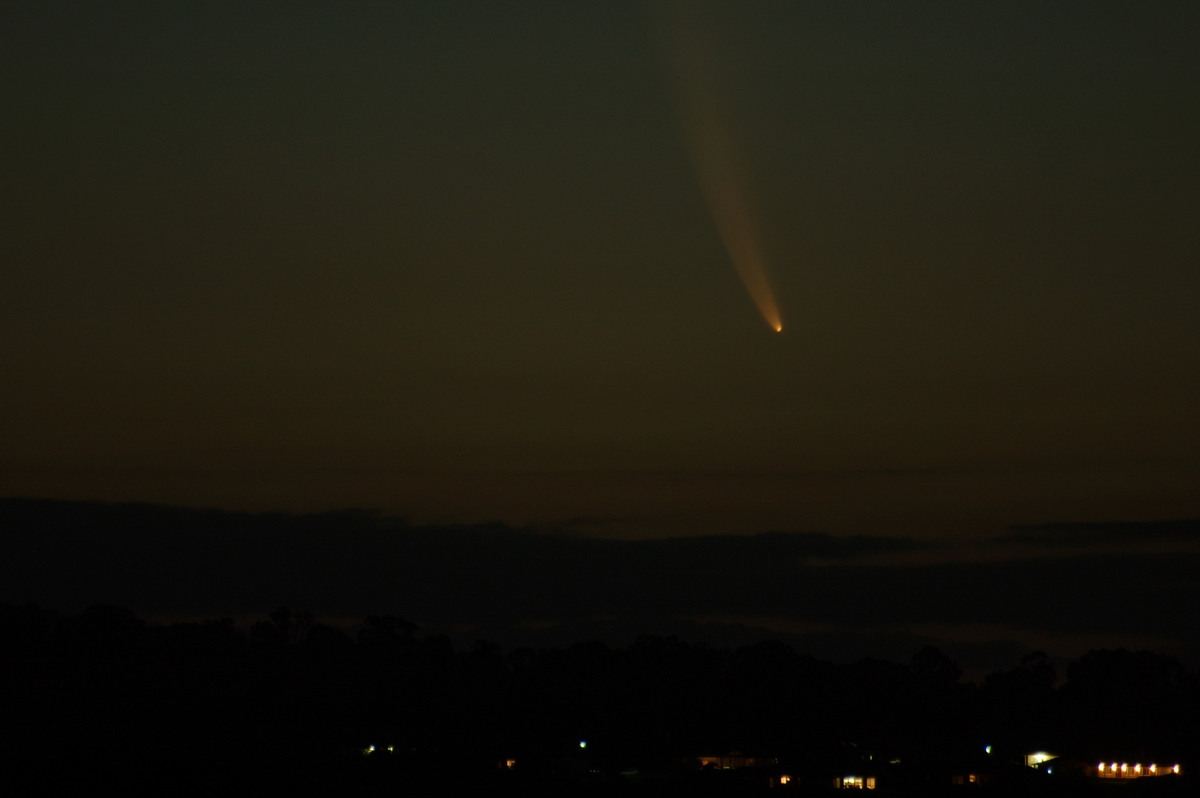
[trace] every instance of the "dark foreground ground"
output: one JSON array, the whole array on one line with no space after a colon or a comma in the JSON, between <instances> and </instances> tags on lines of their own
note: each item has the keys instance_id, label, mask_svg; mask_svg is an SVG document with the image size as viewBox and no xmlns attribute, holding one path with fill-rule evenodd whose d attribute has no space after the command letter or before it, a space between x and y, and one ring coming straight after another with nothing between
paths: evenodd
<instances>
[{"instance_id":1,"label":"dark foreground ground","mask_svg":"<svg viewBox=\"0 0 1200 798\"><path fill-rule=\"evenodd\" d=\"M1110 796L1198 795L1194 778L1200 758L1200 675L1168 657L1147 651L1094 651L1069 664L1062 679L1043 653L1033 652L1012 669L991 674L982 684L963 683L957 665L933 647L920 650L908 664L869 659L854 663L824 663L772 640L730 651L668 638L642 637L623 649L586 641L561 649L504 651L483 641L463 651L397 617L370 617L354 635L282 608L247 629L223 620L152 625L119 607L97 605L76 616L0 603L0 798L11 796L391 796L584 796L833 795L836 778L875 777L878 795L1057 795ZM1099 762L1181 764L1181 775L1125 780L1090 780ZM1039 750L1059 756L1042 770L1024 766L1025 756ZM704 768L715 756L730 766Z\"/></svg>"},{"instance_id":2,"label":"dark foreground ground","mask_svg":"<svg viewBox=\"0 0 1200 798\"><path fill-rule=\"evenodd\" d=\"M920 798L988 796L1079 796L1085 798L1145 798L1200 795L1195 779L1170 776L1121 782L1069 777L1055 778L1036 771L992 780L986 785L955 785L944 774L920 773L880 776L875 790L835 789L829 773L785 774L782 767L714 771L683 764L624 770L545 766L530 768L440 763L417 763L351 754L317 760L294 757L248 761L138 759L138 752L130 751L128 759L102 761L86 756L51 756L7 762L2 793L12 796L65 796L70 795L159 796L240 798L244 796L340 796L344 798L474 796L537 798L603 796L689 797L718 796L827 797L863 794Z\"/></svg>"}]
</instances>

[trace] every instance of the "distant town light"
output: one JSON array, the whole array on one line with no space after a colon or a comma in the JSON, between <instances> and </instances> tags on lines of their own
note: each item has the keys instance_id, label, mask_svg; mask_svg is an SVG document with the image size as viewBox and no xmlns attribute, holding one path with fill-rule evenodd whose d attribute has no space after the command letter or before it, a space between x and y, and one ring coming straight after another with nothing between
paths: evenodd
<instances>
[{"instance_id":1,"label":"distant town light","mask_svg":"<svg viewBox=\"0 0 1200 798\"><path fill-rule=\"evenodd\" d=\"M992 752L992 745L988 744L984 748L985 753L990 755Z\"/></svg>"},{"instance_id":2,"label":"distant town light","mask_svg":"<svg viewBox=\"0 0 1200 798\"><path fill-rule=\"evenodd\" d=\"M1180 765L1179 764L1175 764L1172 770L1175 774L1179 774L1181 771Z\"/></svg>"},{"instance_id":3,"label":"distant town light","mask_svg":"<svg viewBox=\"0 0 1200 798\"><path fill-rule=\"evenodd\" d=\"M587 747L587 741L585 740L580 740L579 743L579 748L584 749Z\"/></svg>"}]
</instances>

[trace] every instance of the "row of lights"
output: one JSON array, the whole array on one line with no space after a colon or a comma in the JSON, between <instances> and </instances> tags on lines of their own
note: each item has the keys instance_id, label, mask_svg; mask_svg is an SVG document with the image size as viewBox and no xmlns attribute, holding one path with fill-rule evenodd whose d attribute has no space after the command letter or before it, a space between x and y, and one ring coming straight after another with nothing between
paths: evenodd
<instances>
[{"instance_id":1,"label":"row of lights","mask_svg":"<svg viewBox=\"0 0 1200 798\"><path fill-rule=\"evenodd\" d=\"M1161 773L1170 772L1177 774L1181 772L1180 764L1176 764L1171 768L1160 771L1156 764L1151 764L1144 771L1142 764L1138 763L1132 766L1132 770L1136 775L1140 775L1144 772L1153 775L1157 775ZM1127 774L1131 768L1127 763L1115 763L1107 764L1102 762L1098 764L1098 773L1103 774L1107 771L1114 774L1119 773Z\"/></svg>"}]
</instances>

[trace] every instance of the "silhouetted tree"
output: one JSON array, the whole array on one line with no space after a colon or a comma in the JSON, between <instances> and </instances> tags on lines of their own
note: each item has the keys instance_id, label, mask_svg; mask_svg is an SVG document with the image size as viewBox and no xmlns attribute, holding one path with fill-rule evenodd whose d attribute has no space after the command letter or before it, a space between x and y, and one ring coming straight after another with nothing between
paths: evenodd
<instances>
[{"instance_id":1,"label":"silhouetted tree","mask_svg":"<svg viewBox=\"0 0 1200 798\"><path fill-rule=\"evenodd\" d=\"M1186 726L1185 704L1180 698L1185 671L1179 662L1170 657L1152 652L1118 649L1091 651L1067 666L1067 683L1062 687L1063 709L1070 720L1067 738L1073 747L1090 748L1093 755L1130 757L1175 755L1183 746L1178 731Z\"/></svg>"},{"instance_id":2,"label":"silhouetted tree","mask_svg":"<svg viewBox=\"0 0 1200 798\"><path fill-rule=\"evenodd\" d=\"M986 677L980 691L980 699L987 719L984 732L989 741L1009 750L1033 750L1037 748L1056 748L1062 737L1056 720L1057 698L1055 687L1057 672L1045 652L1035 651L1023 656L1019 666L1008 671L992 673Z\"/></svg>"}]
</instances>

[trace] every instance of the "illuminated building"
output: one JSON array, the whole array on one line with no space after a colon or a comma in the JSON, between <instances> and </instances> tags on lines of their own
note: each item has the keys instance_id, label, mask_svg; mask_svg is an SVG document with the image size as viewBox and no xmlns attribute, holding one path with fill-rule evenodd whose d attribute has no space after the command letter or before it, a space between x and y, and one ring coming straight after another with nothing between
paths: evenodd
<instances>
[{"instance_id":1,"label":"illuminated building","mask_svg":"<svg viewBox=\"0 0 1200 798\"><path fill-rule=\"evenodd\" d=\"M775 758L754 757L733 753L728 755L710 756L702 756L698 758L702 768L710 768L722 770L756 767L763 767L776 764Z\"/></svg>"},{"instance_id":2,"label":"illuminated building","mask_svg":"<svg viewBox=\"0 0 1200 798\"><path fill-rule=\"evenodd\" d=\"M872 776L848 775L834 778L834 787L837 789L860 789L874 790L876 787L876 778Z\"/></svg>"}]
</instances>

